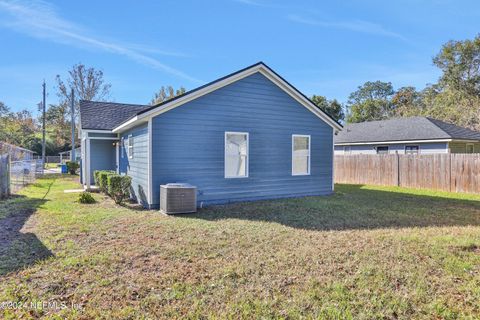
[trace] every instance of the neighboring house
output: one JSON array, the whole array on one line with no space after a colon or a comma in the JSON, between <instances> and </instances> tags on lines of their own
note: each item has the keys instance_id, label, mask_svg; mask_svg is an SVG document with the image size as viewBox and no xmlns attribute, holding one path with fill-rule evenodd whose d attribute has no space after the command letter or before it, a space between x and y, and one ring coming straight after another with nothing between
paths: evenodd
<instances>
[{"instance_id":1,"label":"neighboring house","mask_svg":"<svg viewBox=\"0 0 480 320\"><path fill-rule=\"evenodd\" d=\"M72 160L71 159L71 154L72 150L68 150L59 153L61 163ZM79 147L75 148L75 157L74 161L80 161L81 157L81 149L82 148Z\"/></svg>"},{"instance_id":2,"label":"neighboring house","mask_svg":"<svg viewBox=\"0 0 480 320\"><path fill-rule=\"evenodd\" d=\"M160 184L180 182L190 183L198 188L197 201L199 206L208 204L313 195L325 195L333 192L333 136L342 126L318 108L306 97L263 63L258 63L155 106L148 106L84 101L80 102L82 148L83 180L87 187L93 184L93 170L110 169L132 177L132 196L146 207L159 208Z\"/></svg>"},{"instance_id":3,"label":"neighboring house","mask_svg":"<svg viewBox=\"0 0 480 320\"><path fill-rule=\"evenodd\" d=\"M455 153L480 153L480 133L472 130L427 117L410 117L408 118L401 118L379 121L372 121L360 123L347 124L344 128L335 138L335 154L385 154L389 153L412 154Z\"/></svg>"},{"instance_id":4,"label":"neighboring house","mask_svg":"<svg viewBox=\"0 0 480 320\"><path fill-rule=\"evenodd\" d=\"M9 154L10 156L10 161L12 161L33 160L35 152L31 150L20 147L4 142L0 142L0 154Z\"/></svg>"}]
</instances>

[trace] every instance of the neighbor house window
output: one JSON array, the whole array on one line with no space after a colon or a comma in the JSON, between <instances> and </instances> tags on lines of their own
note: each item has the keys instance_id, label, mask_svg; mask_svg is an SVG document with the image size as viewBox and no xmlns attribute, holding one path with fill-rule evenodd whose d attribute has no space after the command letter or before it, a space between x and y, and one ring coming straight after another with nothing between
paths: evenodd
<instances>
[{"instance_id":1,"label":"neighbor house window","mask_svg":"<svg viewBox=\"0 0 480 320\"><path fill-rule=\"evenodd\" d=\"M292 175L310 175L310 135L292 135Z\"/></svg>"},{"instance_id":2,"label":"neighbor house window","mask_svg":"<svg viewBox=\"0 0 480 320\"><path fill-rule=\"evenodd\" d=\"M248 177L248 167L249 137L248 133L238 132L225 132L225 178L237 178Z\"/></svg>"},{"instance_id":3,"label":"neighbor house window","mask_svg":"<svg viewBox=\"0 0 480 320\"><path fill-rule=\"evenodd\" d=\"M405 146L405 154L418 154L419 152L419 146Z\"/></svg>"},{"instance_id":4,"label":"neighbor house window","mask_svg":"<svg viewBox=\"0 0 480 320\"><path fill-rule=\"evenodd\" d=\"M133 158L133 154L134 140L132 135L129 135L128 138L128 156L129 158Z\"/></svg>"},{"instance_id":5,"label":"neighbor house window","mask_svg":"<svg viewBox=\"0 0 480 320\"><path fill-rule=\"evenodd\" d=\"M378 146L376 149L376 153L379 154L388 154L389 150L389 147L387 146Z\"/></svg>"},{"instance_id":6,"label":"neighbor house window","mask_svg":"<svg viewBox=\"0 0 480 320\"><path fill-rule=\"evenodd\" d=\"M467 145L466 143L466 153L474 153L474 144L472 144L468 143Z\"/></svg>"}]
</instances>

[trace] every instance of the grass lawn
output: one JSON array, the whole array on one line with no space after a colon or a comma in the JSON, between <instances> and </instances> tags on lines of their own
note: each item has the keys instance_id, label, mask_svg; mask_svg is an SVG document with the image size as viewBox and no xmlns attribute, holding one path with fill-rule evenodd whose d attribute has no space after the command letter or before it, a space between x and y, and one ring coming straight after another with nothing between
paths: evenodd
<instances>
[{"instance_id":1,"label":"grass lawn","mask_svg":"<svg viewBox=\"0 0 480 320\"><path fill-rule=\"evenodd\" d=\"M45 168L48 169L58 168L59 164L57 163L45 163Z\"/></svg>"},{"instance_id":2,"label":"grass lawn","mask_svg":"<svg viewBox=\"0 0 480 320\"><path fill-rule=\"evenodd\" d=\"M69 177L43 179L22 191L22 195L0 203L0 318L18 317L99 318L256 318L399 319L480 318L480 196L381 187L338 185L334 196L268 201L211 207L194 214L170 217L151 211L136 210L118 206L100 194L96 194L97 204L84 205L74 202L78 194L63 194L64 189L78 188L78 184ZM22 307L2 306L2 302L25 302ZM33 308L31 302L51 302L49 306Z\"/></svg>"}]
</instances>

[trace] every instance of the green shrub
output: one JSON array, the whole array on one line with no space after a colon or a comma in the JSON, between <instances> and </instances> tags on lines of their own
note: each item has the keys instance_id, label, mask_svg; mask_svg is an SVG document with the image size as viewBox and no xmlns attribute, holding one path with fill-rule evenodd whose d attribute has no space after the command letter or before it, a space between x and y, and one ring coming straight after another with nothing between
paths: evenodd
<instances>
[{"instance_id":1,"label":"green shrub","mask_svg":"<svg viewBox=\"0 0 480 320\"><path fill-rule=\"evenodd\" d=\"M98 187L99 185L99 173L102 171L98 170L94 170L93 174L94 176L94 182Z\"/></svg>"},{"instance_id":2,"label":"green shrub","mask_svg":"<svg viewBox=\"0 0 480 320\"><path fill-rule=\"evenodd\" d=\"M96 202L94 198L91 193L87 192L83 192L79 194L78 202L82 203L83 204L91 204Z\"/></svg>"},{"instance_id":3,"label":"green shrub","mask_svg":"<svg viewBox=\"0 0 480 320\"><path fill-rule=\"evenodd\" d=\"M95 183L97 184L101 191L107 194L108 194L108 181L107 179L109 175L114 175L115 173L114 171L106 170L99 170L101 171L96 171L96 175L94 172Z\"/></svg>"},{"instance_id":4,"label":"green shrub","mask_svg":"<svg viewBox=\"0 0 480 320\"><path fill-rule=\"evenodd\" d=\"M108 189L108 194L114 199L115 203L120 204L126 199L130 196L131 177L124 175L123 176L116 174L108 175L107 179Z\"/></svg>"},{"instance_id":5,"label":"green shrub","mask_svg":"<svg viewBox=\"0 0 480 320\"><path fill-rule=\"evenodd\" d=\"M78 162L71 161L67 161L66 164L68 172L72 175L75 175L80 166Z\"/></svg>"}]
</instances>

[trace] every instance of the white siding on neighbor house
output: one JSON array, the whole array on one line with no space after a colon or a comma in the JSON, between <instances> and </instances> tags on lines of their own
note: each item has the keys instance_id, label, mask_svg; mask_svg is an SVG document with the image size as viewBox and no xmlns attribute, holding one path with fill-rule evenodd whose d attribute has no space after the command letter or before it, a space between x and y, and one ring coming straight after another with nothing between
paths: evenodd
<instances>
[{"instance_id":1,"label":"white siding on neighbor house","mask_svg":"<svg viewBox=\"0 0 480 320\"><path fill-rule=\"evenodd\" d=\"M368 145L361 145L343 146L335 145L335 155L352 154L376 154L376 146L389 146L389 153L394 153L405 154L405 146L409 146L418 145L420 154L429 154L448 153L447 142L439 142L437 143L419 143L397 144L390 144ZM350 148L350 152L344 152L345 147Z\"/></svg>"}]
</instances>

